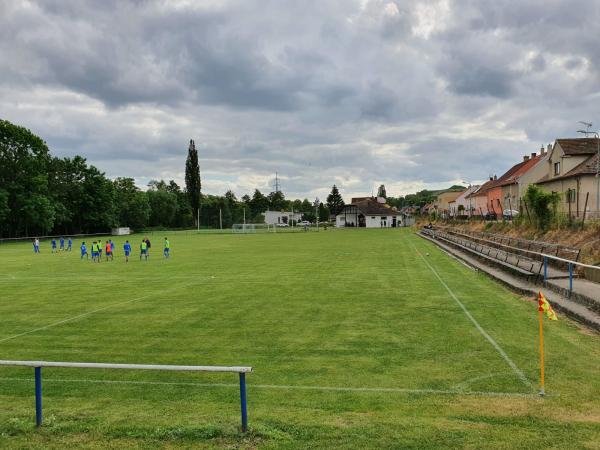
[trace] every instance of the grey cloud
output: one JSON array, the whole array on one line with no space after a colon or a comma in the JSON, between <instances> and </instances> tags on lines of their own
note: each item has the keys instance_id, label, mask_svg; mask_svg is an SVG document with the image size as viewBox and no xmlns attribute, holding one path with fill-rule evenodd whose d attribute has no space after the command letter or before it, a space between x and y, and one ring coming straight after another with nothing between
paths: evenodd
<instances>
[{"instance_id":1,"label":"grey cloud","mask_svg":"<svg viewBox=\"0 0 600 450\"><path fill-rule=\"evenodd\" d=\"M111 2L47 1L24 6L17 2L0 3L0 116L29 127L47 140L56 155L82 154L110 176L130 175L143 182L153 178L175 178L181 183L188 139L195 138L208 186L232 186L240 197L255 185L268 190L271 173L280 172L289 196L320 195L335 182L347 193L370 192L374 182L384 182L401 186L432 186L458 179L479 180L507 169L524 155L557 137L573 136L577 120L597 120L597 97L600 78L600 47L596 44L600 7L592 2L501 1L488 3L473 1L450 1L448 13L430 11L431 32L426 36L412 33L419 20L418 2L400 0L269 2L241 0L176 7L166 1Z\"/></svg>"}]
</instances>

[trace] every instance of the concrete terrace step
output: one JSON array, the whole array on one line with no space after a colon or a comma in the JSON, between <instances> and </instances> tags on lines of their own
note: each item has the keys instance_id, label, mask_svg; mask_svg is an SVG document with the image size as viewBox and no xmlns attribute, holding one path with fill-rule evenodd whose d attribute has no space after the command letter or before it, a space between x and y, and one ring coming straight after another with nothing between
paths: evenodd
<instances>
[{"instance_id":1,"label":"concrete terrace step","mask_svg":"<svg viewBox=\"0 0 600 450\"><path fill-rule=\"evenodd\" d=\"M536 269L540 275L542 270L542 261L529 258L497 248L490 247L481 243L477 238L471 240L468 235L457 233L448 233L445 229L432 231L426 229L422 232L435 234L436 238L443 239L449 244L480 256L481 253L489 255L500 254L505 260L499 264L495 260L490 260L490 264L506 268L517 275L528 276L516 269L531 263ZM547 269L547 282L545 287L554 291L596 312L600 312L600 284L574 276L575 281L573 291L569 293L569 272L550 266ZM543 277L538 275L536 281L541 282Z\"/></svg>"},{"instance_id":2,"label":"concrete terrace step","mask_svg":"<svg viewBox=\"0 0 600 450\"><path fill-rule=\"evenodd\" d=\"M540 255L544 253L576 261L579 260L581 249L567 246L539 241L530 240L486 232L481 232L458 229L451 227L444 227L445 231L465 236L485 242L489 245L510 249L514 253L526 255L536 254ZM554 260L550 260L551 265L563 266L564 265Z\"/></svg>"},{"instance_id":3,"label":"concrete terrace step","mask_svg":"<svg viewBox=\"0 0 600 450\"><path fill-rule=\"evenodd\" d=\"M464 237L455 236L439 230L423 230L423 234L428 234L450 245L471 253L489 264L497 266L514 273L514 274L528 278L534 277L540 277L542 273L542 263L525 257L469 240ZM564 274L558 271L552 271L551 275L556 276L563 276Z\"/></svg>"},{"instance_id":4,"label":"concrete terrace step","mask_svg":"<svg viewBox=\"0 0 600 450\"><path fill-rule=\"evenodd\" d=\"M542 258L541 253L533 251L532 249L528 248L527 249L513 246L515 245L512 238L508 238L500 241L487 239L474 232L468 233L464 233L451 228L442 230L452 235L456 236L494 248L508 252L516 256L519 255L526 257L531 260L536 260L541 262ZM554 278L569 277L568 270L567 270L564 264L561 264L554 260L549 259L548 264L548 278Z\"/></svg>"},{"instance_id":5,"label":"concrete terrace step","mask_svg":"<svg viewBox=\"0 0 600 450\"><path fill-rule=\"evenodd\" d=\"M600 314L600 284L583 279L577 279L574 283L574 290L569 294L569 280L568 279L551 279L546 282L546 287L568 298L573 301L582 305Z\"/></svg>"},{"instance_id":6,"label":"concrete terrace step","mask_svg":"<svg viewBox=\"0 0 600 450\"><path fill-rule=\"evenodd\" d=\"M535 298L541 287L535 283L495 266L491 266L466 249L457 248L445 242L441 242L424 233L417 233L421 237L430 241L452 256L459 259L468 265L484 273L505 285L512 290L521 294ZM548 285L549 289L545 289L544 294L548 300L557 311L595 330L600 332L600 315L594 308L590 308L554 290ZM597 283L592 286L586 284L582 291L589 300L597 304L594 299L600 299L600 287ZM583 295L578 290L578 294ZM581 282L586 280L577 280ZM567 280L560 280L562 282Z\"/></svg>"}]
</instances>

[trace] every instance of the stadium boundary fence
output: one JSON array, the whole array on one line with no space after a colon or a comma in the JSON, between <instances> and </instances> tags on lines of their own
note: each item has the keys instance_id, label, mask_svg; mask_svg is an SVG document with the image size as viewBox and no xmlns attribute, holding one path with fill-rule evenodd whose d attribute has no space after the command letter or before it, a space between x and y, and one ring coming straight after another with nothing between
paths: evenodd
<instances>
[{"instance_id":1,"label":"stadium boundary fence","mask_svg":"<svg viewBox=\"0 0 600 450\"><path fill-rule=\"evenodd\" d=\"M25 241L29 242L37 238L41 240L46 240L54 238L58 238L62 237L67 238L69 237L74 238L100 236L108 236L112 235L110 230L105 232L100 233L78 234L71 234L51 235L22 237L8 238L0 238L0 244L4 244L14 242L18 242Z\"/></svg>"},{"instance_id":2,"label":"stadium boundary fence","mask_svg":"<svg viewBox=\"0 0 600 450\"><path fill-rule=\"evenodd\" d=\"M245 374L252 372L252 367L236 366L204 366L170 365L131 364L95 363L67 362L31 361L22 361L0 360L0 366L16 366L33 367L35 380L35 394L36 426L42 426L42 367L80 368L103 369L148 370L175 371L216 372L239 373L241 418L241 426L242 432L247 432L247 409L246 386Z\"/></svg>"}]
</instances>

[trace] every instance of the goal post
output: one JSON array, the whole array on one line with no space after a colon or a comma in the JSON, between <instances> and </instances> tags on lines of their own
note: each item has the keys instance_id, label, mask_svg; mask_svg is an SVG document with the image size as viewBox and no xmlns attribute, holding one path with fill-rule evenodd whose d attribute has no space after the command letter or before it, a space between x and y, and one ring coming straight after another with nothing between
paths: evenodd
<instances>
[{"instance_id":1,"label":"goal post","mask_svg":"<svg viewBox=\"0 0 600 450\"><path fill-rule=\"evenodd\" d=\"M254 233L275 232L276 230L275 225L262 223L263 224L232 224L232 233L242 233L240 234Z\"/></svg>"},{"instance_id":2,"label":"goal post","mask_svg":"<svg viewBox=\"0 0 600 450\"><path fill-rule=\"evenodd\" d=\"M232 227L232 232L235 233L254 233L256 232L256 228L255 224L233 224Z\"/></svg>"}]
</instances>

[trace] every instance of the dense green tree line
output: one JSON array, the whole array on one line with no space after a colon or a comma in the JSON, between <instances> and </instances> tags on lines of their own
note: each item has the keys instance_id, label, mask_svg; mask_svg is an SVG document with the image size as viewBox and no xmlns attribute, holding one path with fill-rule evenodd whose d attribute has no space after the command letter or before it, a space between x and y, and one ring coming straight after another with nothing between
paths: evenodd
<instances>
[{"instance_id":1,"label":"dense green tree line","mask_svg":"<svg viewBox=\"0 0 600 450\"><path fill-rule=\"evenodd\" d=\"M222 196L204 195L200 192L199 169L195 147L190 143L192 157L186 163L186 183L192 183L199 196L179 187L174 181L154 180L149 183L146 191L141 190L130 177L112 180L82 157L64 158L53 157L44 141L25 128L0 119L0 236L7 237L104 232L115 226L127 226L137 230L149 227L180 228L195 226L197 214L195 209L199 208L200 226L229 228L233 223L259 223L263 221L262 213L268 209L301 212L306 220L315 221L317 208L308 200L287 200L281 191L263 194L257 188L252 196L246 195L239 200L231 190ZM318 207L320 221L329 219L329 209L321 202ZM335 207L343 203L336 188Z\"/></svg>"}]
</instances>

